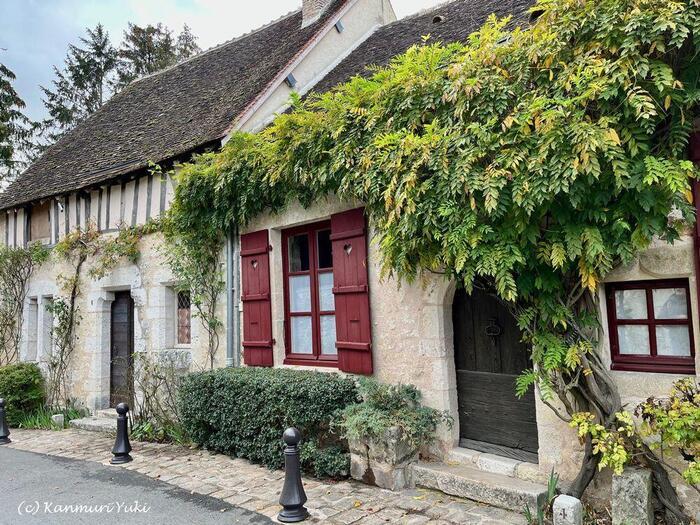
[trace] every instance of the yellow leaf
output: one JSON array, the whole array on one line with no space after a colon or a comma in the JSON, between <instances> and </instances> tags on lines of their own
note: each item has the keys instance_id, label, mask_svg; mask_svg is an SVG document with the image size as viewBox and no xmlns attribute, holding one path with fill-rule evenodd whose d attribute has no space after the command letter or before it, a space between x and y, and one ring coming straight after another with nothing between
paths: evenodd
<instances>
[{"instance_id":1,"label":"yellow leaf","mask_svg":"<svg viewBox=\"0 0 700 525\"><path fill-rule=\"evenodd\" d=\"M672 99L670 95L669 95L667 96L666 96L664 104L665 109L667 110L670 108L672 101Z\"/></svg>"},{"instance_id":2,"label":"yellow leaf","mask_svg":"<svg viewBox=\"0 0 700 525\"><path fill-rule=\"evenodd\" d=\"M684 189L684 196L685 196L687 201L692 204L694 199L693 198L693 194L691 190L690 189L686 189L685 191Z\"/></svg>"},{"instance_id":3,"label":"yellow leaf","mask_svg":"<svg viewBox=\"0 0 700 525\"><path fill-rule=\"evenodd\" d=\"M614 128L609 128L608 131L608 135L611 140L617 145L619 146L621 143L619 136Z\"/></svg>"}]
</instances>

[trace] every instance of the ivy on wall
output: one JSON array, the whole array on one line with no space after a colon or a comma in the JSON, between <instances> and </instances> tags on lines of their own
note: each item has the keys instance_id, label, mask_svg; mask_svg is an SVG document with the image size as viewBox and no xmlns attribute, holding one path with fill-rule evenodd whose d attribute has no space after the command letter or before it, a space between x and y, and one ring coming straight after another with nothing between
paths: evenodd
<instances>
[{"instance_id":1,"label":"ivy on wall","mask_svg":"<svg viewBox=\"0 0 700 525\"><path fill-rule=\"evenodd\" d=\"M45 359L47 370L47 399L49 406L66 407L70 405L69 373L71 360L77 341L76 332L81 320L78 300L81 294L82 278L86 263L90 265L87 271L88 276L95 280L106 277L124 257L136 265L140 256L139 244L142 237L157 230L159 225L155 220L138 227L122 227L116 235L101 235L92 224L86 230L74 230L63 238L54 248L54 256L70 265L71 271L69 275L60 274L57 278L64 294L56 298L47 306L54 318L52 333L53 346Z\"/></svg>"},{"instance_id":2,"label":"ivy on wall","mask_svg":"<svg viewBox=\"0 0 700 525\"><path fill-rule=\"evenodd\" d=\"M384 273L410 281L426 271L442 273L469 289L486 287L512 306L532 353L533 368L517 381L519 394L536 384L545 402L566 422L587 411L603 429L614 430L622 407L619 392L597 350L599 333L596 287L615 266L629 262L655 238L673 243L694 220L690 183L697 173L685 154L698 100L700 6L696 0L539 0L532 10L541 14L531 26L512 29L508 20L491 19L464 43L445 45L427 39L366 78L355 78L327 94L294 101L294 111L278 116L262 133L235 133L220 153L203 154L181 168L175 200L167 218L167 231L195 261L221 246L222 233L235 224L243 226L262 211L280 212L292 199L308 205L330 193L364 202L376 233ZM623 436L624 446L640 452L633 457L655 471L655 488L671 519L687 520L664 470L647 447ZM579 497L596 474L601 459L589 433L582 435L586 450L580 473L568 490Z\"/></svg>"}]
</instances>

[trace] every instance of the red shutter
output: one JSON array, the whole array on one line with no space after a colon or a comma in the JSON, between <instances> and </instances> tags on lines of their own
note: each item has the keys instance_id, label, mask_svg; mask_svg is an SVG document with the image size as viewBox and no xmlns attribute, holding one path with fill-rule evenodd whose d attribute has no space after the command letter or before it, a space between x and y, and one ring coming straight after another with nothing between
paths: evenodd
<instances>
[{"instance_id":1,"label":"red shutter","mask_svg":"<svg viewBox=\"0 0 700 525\"><path fill-rule=\"evenodd\" d=\"M273 366L271 310L270 291L269 258L269 242L267 230L241 235L241 259L243 318L243 335L244 363L249 366Z\"/></svg>"},{"instance_id":2,"label":"red shutter","mask_svg":"<svg viewBox=\"0 0 700 525\"><path fill-rule=\"evenodd\" d=\"M331 216L331 239L332 243L336 328L336 347L338 351L338 366L341 371L369 375L373 373L371 347L370 312L368 289L367 248L364 208L359 208Z\"/></svg>"}]
</instances>

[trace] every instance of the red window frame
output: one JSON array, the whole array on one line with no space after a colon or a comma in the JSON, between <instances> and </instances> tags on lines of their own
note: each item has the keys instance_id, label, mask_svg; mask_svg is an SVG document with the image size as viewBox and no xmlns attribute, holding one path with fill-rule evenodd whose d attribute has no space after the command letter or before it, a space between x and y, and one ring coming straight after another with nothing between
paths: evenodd
<instances>
[{"instance_id":1,"label":"red window frame","mask_svg":"<svg viewBox=\"0 0 700 525\"><path fill-rule=\"evenodd\" d=\"M663 280L635 281L606 284L606 294L609 334L611 350L612 370L649 372L654 373L664 373L695 374L695 356L692 309L689 288L689 283L687 279L669 279ZM686 294L687 308L687 319L656 319L654 315L653 289L683 288ZM690 356L657 356L656 327L665 325L686 326L689 334ZM649 335L650 355L621 354L619 350L618 329L622 325L643 325L649 327ZM646 295L647 319L617 319L615 292L622 290L644 290Z\"/></svg>"},{"instance_id":2,"label":"red window frame","mask_svg":"<svg viewBox=\"0 0 700 525\"><path fill-rule=\"evenodd\" d=\"M332 226L329 220L283 230L282 236L283 277L284 281L284 303L285 315L284 319L285 345L285 364L338 367L338 355L325 355L321 353L321 315L335 315L335 310L320 310L320 303L318 281L319 274L328 273L333 273L333 266L322 269L318 267L317 240L318 232L326 230L330 232ZM292 347L291 334L291 318L296 316L309 317L308 313L291 312L290 303L289 278L296 275L310 275L311 310L310 315L312 322L312 353L295 353ZM289 257L289 238L306 233L309 237L309 271L290 272Z\"/></svg>"}]
</instances>

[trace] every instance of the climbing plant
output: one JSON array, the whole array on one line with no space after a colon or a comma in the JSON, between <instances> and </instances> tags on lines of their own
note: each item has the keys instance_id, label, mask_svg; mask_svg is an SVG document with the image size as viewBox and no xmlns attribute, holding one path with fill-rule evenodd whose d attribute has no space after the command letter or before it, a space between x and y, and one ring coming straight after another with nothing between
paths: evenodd
<instances>
[{"instance_id":1,"label":"climbing plant","mask_svg":"<svg viewBox=\"0 0 700 525\"><path fill-rule=\"evenodd\" d=\"M59 274L58 279L62 289L63 295L54 298L47 306L54 319L52 330L52 347L45 359L47 371L47 394L49 406L66 406L70 404L69 398L68 375L70 362L77 340L76 332L81 320L78 301L81 294L81 280L86 263L89 267L87 273L90 278L99 279L107 276L124 257L136 265L140 256L139 243L142 236L157 230L157 224L150 222L145 225L131 228L122 227L116 235L103 235L91 224L84 230L75 230L66 235L54 248L55 256L69 264L70 271L69 275Z\"/></svg>"},{"instance_id":2,"label":"climbing plant","mask_svg":"<svg viewBox=\"0 0 700 525\"><path fill-rule=\"evenodd\" d=\"M0 367L15 362L19 360L19 347L23 322L23 310L28 290L28 282L35 268L45 261L48 256L48 251L42 244L33 244L25 248L14 248L0 245Z\"/></svg>"},{"instance_id":3,"label":"climbing plant","mask_svg":"<svg viewBox=\"0 0 700 525\"><path fill-rule=\"evenodd\" d=\"M214 224L197 224L197 229L189 229L181 222L175 222L167 215L160 225L166 241L162 246L161 252L173 273L180 291L188 291L195 311L195 317L199 319L207 334L207 352L210 369L214 368L215 357L220 346L219 332L223 325L217 313L220 296L224 290L225 282L222 275L221 266L222 246L226 235ZM151 168L158 174L162 171L158 165Z\"/></svg>"},{"instance_id":4,"label":"climbing plant","mask_svg":"<svg viewBox=\"0 0 700 525\"><path fill-rule=\"evenodd\" d=\"M537 384L542 398L567 423L587 412L602 429L615 430L622 407L619 392L599 353L598 284L615 266L630 262L656 238L673 244L694 220L690 183L697 173L685 153L698 103L700 4L694 0L539 0L531 10L539 17L525 28L492 17L464 43L445 45L428 39L365 77L357 77L326 94L293 101L293 111L279 116L258 134L235 133L220 153L203 154L181 168L175 201L168 216L171 232L192 264L222 242L222 232L265 211L280 212L292 199L308 205L330 193L364 202L376 235L384 274L411 281L424 272L442 273L471 291L475 286L488 288L513 307L534 365L516 383L519 395ZM687 521L667 474L644 444L637 459L653 470L656 492L668 518ZM597 472L602 456L594 448L591 432L584 432L585 452L581 470L567 491L579 497ZM620 436L623 447L630 448L633 437Z\"/></svg>"}]
</instances>

